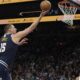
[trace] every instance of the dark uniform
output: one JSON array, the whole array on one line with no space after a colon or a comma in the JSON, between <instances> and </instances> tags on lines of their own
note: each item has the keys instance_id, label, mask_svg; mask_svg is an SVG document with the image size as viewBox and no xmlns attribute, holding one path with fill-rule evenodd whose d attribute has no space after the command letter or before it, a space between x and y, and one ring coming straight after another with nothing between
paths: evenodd
<instances>
[{"instance_id":1,"label":"dark uniform","mask_svg":"<svg viewBox=\"0 0 80 80\"><path fill-rule=\"evenodd\" d=\"M9 74L8 65L9 65L14 61L15 57L18 47L18 45L13 42L11 36L11 34L5 34L0 41L0 80L2 79L3 80L11 80Z\"/></svg>"}]
</instances>

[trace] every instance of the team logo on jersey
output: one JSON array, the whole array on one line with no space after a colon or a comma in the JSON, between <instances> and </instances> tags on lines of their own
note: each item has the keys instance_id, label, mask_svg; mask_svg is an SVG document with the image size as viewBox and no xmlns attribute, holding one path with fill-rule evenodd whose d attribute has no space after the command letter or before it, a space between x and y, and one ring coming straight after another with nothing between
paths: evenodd
<instances>
[{"instance_id":1,"label":"team logo on jersey","mask_svg":"<svg viewBox=\"0 0 80 80\"><path fill-rule=\"evenodd\" d=\"M8 39L9 38L4 37L3 36L2 41L6 42Z\"/></svg>"}]
</instances>

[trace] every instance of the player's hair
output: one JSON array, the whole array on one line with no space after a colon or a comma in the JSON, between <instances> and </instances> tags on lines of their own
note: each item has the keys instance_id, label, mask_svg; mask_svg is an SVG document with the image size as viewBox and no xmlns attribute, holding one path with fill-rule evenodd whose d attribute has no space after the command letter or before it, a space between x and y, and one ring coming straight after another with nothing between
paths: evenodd
<instances>
[{"instance_id":1,"label":"player's hair","mask_svg":"<svg viewBox=\"0 0 80 80\"><path fill-rule=\"evenodd\" d=\"M9 24L4 27L4 32L6 32L10 29L12 24Z\"/></svg>"}]
</instances>

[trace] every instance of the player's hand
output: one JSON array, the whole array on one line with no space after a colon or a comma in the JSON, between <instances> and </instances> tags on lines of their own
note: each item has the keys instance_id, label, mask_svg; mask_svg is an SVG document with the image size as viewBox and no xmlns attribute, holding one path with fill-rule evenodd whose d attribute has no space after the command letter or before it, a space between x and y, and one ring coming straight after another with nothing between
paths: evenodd
<instances>
[{"instance_id":1,"label":"player's hand","mask_svg":"<svg viewBox=\"0 0 80 80\"><path fill-rule=\"evenodd\" d=\"M46 10L48 11L42 11L40 15L41 16L43 16L47 14L50 10Z\"/></svg>"},{"instance_id":2,"label":"player's hand","mask_svg":"<svg viewBox=\"0 0 80 80\"><path fill-rule=\"evenodd\" d=\"M28 42L28 38L24 38L17 44L20 45L27 44Z\"/></svg>"}]
</instances>

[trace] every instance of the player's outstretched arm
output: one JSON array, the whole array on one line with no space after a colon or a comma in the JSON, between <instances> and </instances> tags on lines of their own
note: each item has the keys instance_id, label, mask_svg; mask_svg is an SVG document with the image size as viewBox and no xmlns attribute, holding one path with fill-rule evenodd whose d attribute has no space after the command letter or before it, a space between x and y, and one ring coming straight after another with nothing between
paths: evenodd
<instances>
[{"instance_id":1,"label":"player's outstretched arm","mask_svg":"<svg viewBox=\"0 0 80 80\"><path fill-rule=\"evenodd\" d=\"M42 11L38 19L29 26L29 27L22 31L17 32L17 33L12 36L14 40L15 39L18 39L19 40L24 37L28 35L30 33L36 28L40 21L43 16L47 14L49 10L47 11Z\"/></svg>"}]
</instances>

